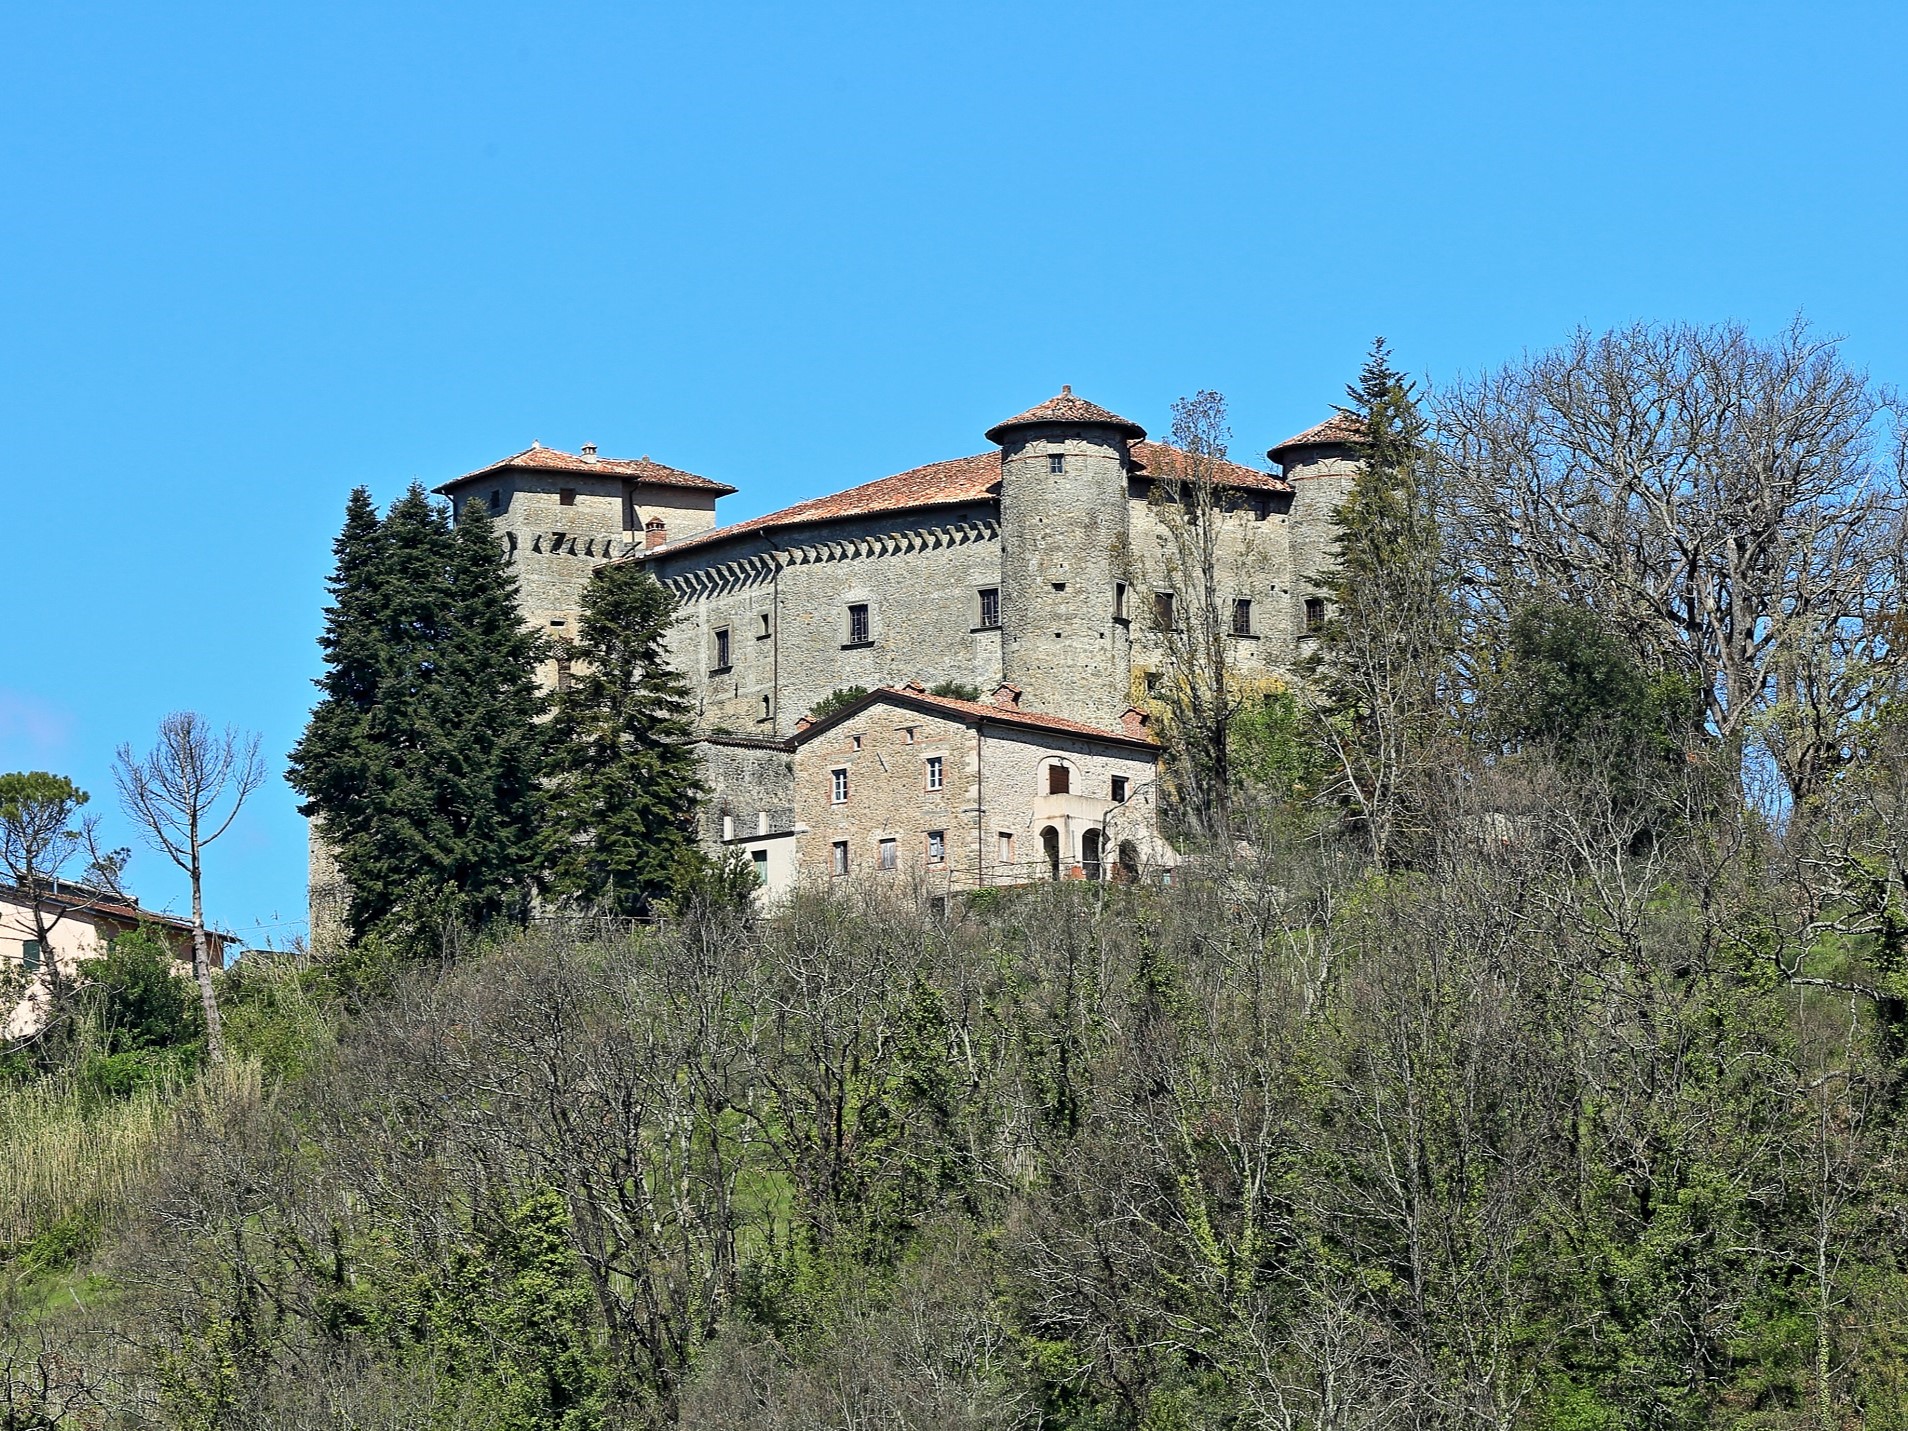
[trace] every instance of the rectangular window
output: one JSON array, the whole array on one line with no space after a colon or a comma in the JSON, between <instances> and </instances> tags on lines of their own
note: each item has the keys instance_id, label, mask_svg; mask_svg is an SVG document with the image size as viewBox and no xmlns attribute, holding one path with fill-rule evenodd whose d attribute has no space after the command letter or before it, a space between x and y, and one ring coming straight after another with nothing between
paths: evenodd
<instances>
[{"instance_id":1,"label":"rectangular window","mask_svg":"<svg viewBox=\"0 0 1908 1431\"><path fill-rule=\"evenodd\" d=\"M865 604L853 604L848 607L848 644L866 644L871 640L870 633L869 606Z\"/></svg>"},{"instance_id":2,"label":"rectangular window","mask_svg":"<svg viewBox=\"0 0 1908 1431\"><path fill-rule=\"evenodd\" d=\"M1123 776L1113 776L1111 780L1111 799L1117 803L1126 801L1128 788L1128 778Z\"/></svg>"},{"instance_id":3,"label":"rectangular window","mask_svg":"<svg viewBox=\"0 0 1908 1431\"><path fill-rule=\"evenodd\" d=\"M903 743L910 745L916 743L916 728L910 727L905 728L901 728L900 733L903 739Z\"/></svg>"},{"instance_id":4,"label":"rectangular window","mask_svg":"<svg viewBox=\"0 0 1908 1431\"><path fill-rule=\"evenodd\" d=\"M891 871L897 868L897 841L892 838L883 838L878 843L879 869Z\"/></svg>"},{"instance_id":5,"label":"rectangular window","mask_svg":"<svg viewBox=\"0 0 1908 1431\"><path fill-rule=\"evenodd\" d=\"M940 791L944 785L944 758L940 756L929 756L925 761L926 789L930 791Z\"/></svg>"},{"instance_id":6,"label":"rectangular window","mask_svg":"<svg viewBox=\"0 0 1908 1431\"><path fill-rule=\"evenodd\" d=\"M22 941L21 952L21 960L23 971L31 973L38 970L41 964L42 948L40 941L30 939Z\"/></svg>"},{"instance_id":7,"label":"rectangular window","mask_svg":"<svg viewBox=\"0 0 1908 1431\"><path fill-rule=\"evenodd\" d=\"M559 504L565 506L574 506L576 501L577 490L573 488L559 488Z\"/></svg>"},{"instance_id":8,"label":"rectangular window","mask_svg":"<svg viewBox=\"0 0 1908 1431\"><path fill-rule=\"evenodd\" d=\"M848 872L849 867L848 858L848 843L844 841L834 841L831 848L832 866L832 873L836 876L845 876Z\"/></svg>"},{"instance_id":9,"label":"rectangular window","mask_svg":"<svg viewBox=\"0 0 1908 1431\"><path fill-rule=\"evenodd\" d=\"M1070 793L1070 769L1064 765L1055 764L1048 766L1048 794L1061 794Z\"/></svg>"},{"instance_id":10,"label":"rectangular window","mask_svg":"<svg viewBox=\"0 0 1908 1431\"><path fill-rule=\"evenodd\" d=\"M769 637L771 633L770 615L765 613L759 616L758 640Z\"/></svg>"},{"instance_id":11,"label":"rectangular window","mask_svg":"<svg viewBox=\"0 0 1908 1431\"><path fill-rule=\"evenodd\" d=\"M730 631L726 627L715 631L715 670L727 670L731 664Z\"/></svg>"},{"instance_id":12,"label":"rectangular window","mask_svg":"<svg viewBox=\"0 0 1908 1431\"><path fill-rule=\"evenodd\" d=\"M979 625L984 628L994 628L1000 626L999 593L998 588L986 588L979 591L980 611Z\"/></svg>"},{"instance_id":13,"label":"rectangular window","mask_svg":"<svg viewBox=\"0 0 1908 1431\"><path fill-rule=\"evenodd\" d=\"M1113 616L1117 620L1127 620L1126 603L1127 588L1125 583L1120 582L1115 584Z\"/></svg>"},{"instance_id":14,"label":"rectangular window","mask_svg":"<svg viewBox=\"0 0 1908 1431\"><path fill-rule=\"evenodd\" d=\"M998 832L998 861L1003 864L1012 864L1014 859L1014 835L1010 832Z\"/></svg>"},{"instance_id":15,"label":"rectangular window","mask_svg":"<svg viewBox=\"0 0 1908 1431\"><path fill-rule=\"evenodd\" d=\"M858 751L862 749L863 736L860 734L854 734L849 737L850 741L850 748L854 751Z\"/></svg>"},{"instance_id":16,"label":"rectangular window","mask_svg":"<svg viewBox=\"0 0 1908 1431\"><path fill-rule=\"evenodd\" d=\"M831 804L843 804L847 802L849 789L848 770L844 768L836 768L831 773Z\"/></svg>"},{"instance_id":17,"label":"rectangular window","mask_svg":"<svg viewBox=\"0 0 1908 1431\"><path fill-rule=\"evenodd\" d=\"M1159 592L1154 595L1154 621L1156 629L1163 631L1173 631L1175 617L1173 592Z\"/></svg>"},{"instance_id":18,"label":"rectangular window","mask_svg":"<svg viewBox=\"0 0 1908 1431\"><path fill-rule=\"evenodd\" d=\"M751 864L755 882L758 886L765 885L768 881L768 852L764 850L751 851Z\"/></svg>"},{"instance_id":19,"label":"rectangular window","mask_svg":"<svg viewBox=\"0 0 1908 1431\"><path fill-rule=\"evenodd\" d=\"M929 862L934 864L943 863L946 857L945 848L945 832L939 830L927 831L927 858Z\"/></svg>"},{"instance_id":20,"label":"rectangular window","mask_svg":"<svg viewBox=\"0 0 1908 1431\"><path fill-rule=\"evenodd\" d=\"M502 497L500 491L493 490L489 495L488 504L490 512L494 514L502 511Z\"/></svg>"},{"instance_id":21,"label":"rectangular window","mask_svg":"<svg viewBox=\"0 0 1908 1431\"><path fill-rule=\"evenodd\" d=\"M1049 472L1057 474L1065 471L1065 456L1061 453L1051 453L1049 457Z\"/></svg>"},{"instance_id":22,"label":"rectangular window","mask_svg":"<svg viewBox=\"0 0 1908 1431\"><path fill-rule=\"evenodd\" d=\"M1303 610L1304 630L1308 633L1315 633L1321 630L1325 623L1325 604L1323 599L1318 597L1307 597L1304 602Z\"/></svg>"},{"instance_id":23,"label":"rectangular window","mask_svg":"<svg viewBox=\"0 0 1908 1431\"><path fill-rule=\"evenodd\" d=\"M772 700L770 695L764 694L761 698L761 710L760 719L766 721L772 719Z\"/></svg>"},{"instance_id":24,"label":"rectangular window","mask_svg":"<svg viewBox=\"0 0 1908 1431\"><path fill-rule=\"evenodd\" d=\"M1251 600L1241 598L1234 600L1232 608L1231 629L1233 635L1243 637L1252 635L1251 616Z\"/></svg>"}]
</instances>

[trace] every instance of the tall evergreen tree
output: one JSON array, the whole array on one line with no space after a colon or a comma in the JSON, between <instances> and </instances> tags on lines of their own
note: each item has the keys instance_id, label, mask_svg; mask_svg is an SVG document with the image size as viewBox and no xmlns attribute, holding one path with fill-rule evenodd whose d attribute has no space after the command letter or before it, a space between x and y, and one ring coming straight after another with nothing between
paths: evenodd
<instances>
[{"instance_id":1,"label":"tall evergreen tree","mask_svg":"<svg viewBox=\"0 0 1908 1431\"><path fill-rule=\"evenodd\" d=\"M1376 859L1388 859L1412 802L1414 778L1443 723L1443 704L1455 632L1454 611L1435 505L1432 445L1411 384L1393 365L1383 338L1375 340L1344 412L1363 426L1362 465L1347 500L1334 515L1333 568L1327 582L1329 612L1311 674L1322 707L1324 740L1336 768L1335 790L1368 836Z\"/></svg>"},{"instance_id":2,"label":"tall evergreen tree","mask_svg":"<svg viewBox=\"0 0 1908 1431\"><path fill-rule=\"evenodd\" d=\"M415 484L378 523L367 493L354 491L335 550L336 562L321 649L328 669L318 682L323 695L291 759L291 780L335 852L350 893L347 924L354 938L374 929L402 935L423 933L448 921L472 925L523 912L533 869L541 710L534 677L536 643L517 617L513 577L481 512L454 530L444 512Z\"/></svg>"},{"instance_id":3,"label":"tall evergreen tree","mask_svg":"<svg viewBox=\"0 0 1908 1431\"><path fill-rule=\"evenodd\" d=\"M668 661L662 646L672 610L671 597L652 576L635 566L613 565L600 569L584 594L576 647L577 669L571 684L557 696L553 730L546 860L548 888L557 895L620 913L639 914L699 864L692 823L694 807L703 793L695 760L686 688Z\"/></svg>"}]
</instances>

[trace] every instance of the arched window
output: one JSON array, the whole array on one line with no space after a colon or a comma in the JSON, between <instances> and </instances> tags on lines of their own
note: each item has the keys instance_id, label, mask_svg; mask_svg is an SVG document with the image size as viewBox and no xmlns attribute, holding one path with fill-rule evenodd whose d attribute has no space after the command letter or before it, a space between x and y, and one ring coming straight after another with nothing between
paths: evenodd
<instances>
[{"instance_id":1,"label":"arched window","mask_svg":"<svg viewBox=\"0 0 1908 1431\"><path fill-rule=\"evenodd\" d=\"M1084 833L1082 841L1082 860L1085 877L1091 881L1101 881L1104 877L1103 862L1103 835L1099 829L1091 828Z\"/></svg>"},{"instance_id":2,"label":"arched window","mask_svg":"<svg viewBox=\"0 0 1908 1431\"><path fill-rule=\"evenodd\" d=\"M1057 881L1061 875L1061 856L1059 832L1055 826L1050 825L1042 828L1041 835L1043 854L1048 865L1051 878Z\"/></svg>"}]
</instances>

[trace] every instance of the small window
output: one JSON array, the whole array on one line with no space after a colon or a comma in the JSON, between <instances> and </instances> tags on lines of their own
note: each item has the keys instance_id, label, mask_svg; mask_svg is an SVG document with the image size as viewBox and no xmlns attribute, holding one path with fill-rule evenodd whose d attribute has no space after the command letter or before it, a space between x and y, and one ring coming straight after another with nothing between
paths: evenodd
<instances>
[{"instance_id":1,"label":"small window","mask_svg":"<svg viewBox=\"0 0 1908 1431\"><path fill-rule=\"evenodd\" d=\"M21 962L23 971L30 973L36 971L41 967L42 957L42 944L36 939L23 940L21 947Z\"/></svg>"},{"instance_id":2,"label":"small window","mask_svg":"<svg viewBox=\"0 0 1908 1431\"><path fill-rule=\"evenodd\" d=\"M576 502L577 490L573 488L559 488L559 504L565 506L574 506Z\"/></svg>"},{"instance_id":3,"label":"small window","mask_svg":"<svg viewBox=\"0 0 1908 1431\"><path fill-rule=\"evenodd\" d=\"M1065 455L1061 453L1052 453L1048 455L1049 472L1056 474L1065 472Z\"/></svg>"},{"instance_id":4,"label":"small window","mask_svg":"<svg viewBox=\"0 0 1908 1431\"><path fill-rule=\"evenodd\" d=\"M502 511L502 497L500 491L492 490L489 495L488 504L490 512L494 514Z\"/></svg>"},{"instance_id":5,"label":"small window","mask_svg":"<svg viewBox=\"0 0 1908 1431\"><path fill-rule=\"evenodd\" d=\"M851 750L856 751L861 750L863 742L863 736L860 734L854 734L849 737Z\"/></svg>"},{"instance_id":6,"label":"small window","mask_svg":"<svg viewBox=\"0 0 1908 1431\"><path fill-rule=\"evenodd\" d=\"M772 700L770 695L764 694L760 699L761 712L759 718L765 721L772 719Z\"/></svg>"},{"instance_id":7,"label":"small window","mask_svg":"<svg viewBox=\"0 0 1908 1431\"><path fill-rule=\"evenodd\" d=\"M871 640L870 633L869 606L865 604L853 604L848 607L848 644L866 644Z\"/></svg>"},{"instance_id":8,"label":"small window","mask_svg":"<svg viewBox=\"0 0 1908 1431\"><path fill-rule=\"evenodd\" d=\"M1304 600L1303 610L1304 630L1308 633L1315 633L1321 630L1325 623L1325 601L1318 597L1309 597Z\"/></svg>"},{"instance_id":9,"label":"small window","mask_svg":"<svg viewBox=\"0 0 1908 1431\"><path fill-rule=\"evenodd\" d=\"M913 745L916 741L917 732L915 727L901 728L900 732L904 744Z\"/></svg>"},{"instance_id":10,"label":"small window","mask_svg":"<svg viewBox=\"0 0 1908 1431\"><path fill-rule=\"evenodd\" d=\"M1048 794L1063 794L1070 793L1070 769L1061 763L1048 766Z\"/></svg>"},{"instance_id":11,"label":"small window","mask_svg":"<svg viewBox=\"0 0 1908 1431\"><path fill-rule=\"evenodd\" d=\"M720 670L728 669L731 664L730 630L726 628L721 628L715 631L715 669Z\"/></svg>"},{"instance_id":12,"label":"small window","mask_svg":"<svg viewBox=\"0 0 1908 1431\"><path fill-rule=\"evenodd\" d=\"M1113 616L1117 620L1127 620L1126 601L1127 588L1125 583L1121 582L1115 584Z\"/></svg>"},{"instance_id":13,"label":"small window","mask_svg":"<svg viewBox=\"0 0 1908 1431\"><path fill-rule=\"evenodd\" d=\"M1174 627L1175 612L1173 594L1169 592L1159 592L1154 595L1154 621L1156 629L1163 631L1172 631Z\"/></svg>"},{"instance_id":14,"label":"small window","mask_svg":"<svg viewBox=\"0 0 1908 1431\"><path fill-rule=\"evenodd\" d=\"M878 851L879 869L886 871L891 871L897 869L897 841L892 838L883 838L878 843Z\"/></svg>"},{"instance_id":15,"label":"small window","mask_svg":"<svg viewBox=\"0 0 1908 1431\"><path fill-rule=\"evenodd\" d=\"M1147 695L1157 694L1160 680L1159 674L1155 672L1145 672L1144 677L1144 688Z\"/></svg>"},{"instance_id":16,"label":"small window","mask_svg":"<svg viewBox=\"0 0 1908 1431\"><path fill-rule=\"evenodd\" d=\"M1128 778L1123 776L1112 776L1111 781L1111 799L1117 803L1126 801L1128 790Z\"/></svg>"},{"instance_id":17,"label":"small window","mask_svg":"<svg viewBox=\"0 0 1908 1431\"><path fill-rule=\"evenodd\" d=\"M1010 864L1014 862L1014 835L1010 832L998 832L998 862L1005 864Z\"/></svg>"},{"instance_id":18,"label":"small window","mask_svg":"<svg viewBox=\"0 0 1908 1431\"><path fill-rule=\"evenodd\" d=\"M945 844L945 832L940 830L927 831L927 861L932 864L944 863L946 857Z\"/></svg>"},{"instance_id":19,"label":"small window","mask_svg":"<svg viewBox=\"0 0 1908 1431\"><path fill-rule=\"evenodd\" d=\"M836 768L831 773L831 804L843 804L847 802L849 789L848 772L846 768Z\"/></svg>"},{"instance_id":20,"label":"small window","mask_svg":"<svg viewBox=\"0 0 1908 1431\"><path fill-rule=\"evenodd\" d=\"M769 877L768 866L768 852L764 850L756 850L751 852L750 856L755 882L758 886L766 885Z\"/></svg>"},{"instance_id":21,"label":"small window","mask_svg":"<svg viewBox=\"0 0 1908 1431\"><path fill-rule=\"evenodd\" d=\"M925 763L926 789L930 791L938 791L944 788L944 758L939 755L927 757Z\"/></svg>"},{"instance_id":22,"label":"small window","mask_svg":"<svg viewBox=\"0 0 1908 1431\"><path fill-rule=\"evenodd\" d=\"M980 616L979 625L984 628L992 628L1000 626L999 593L998 588L986 588L979 591L980 607Z\"/></svg>"},{"instance_id":23,"label":"small window","mask_svg":"<svg viewBox=\"0 0 1908 1431\"><path fill-rule=\"evenodd\" d=\"M1231 632L1234 636L1244 637L1252 634L1251 608L1253 603L1248 599L1234 599L1232 607Z\"/></svg>"},{"instance_id":24,"label":"small window","mask_svg":"<svg viewBox=\"0 0 1908 1431\"><path fill-rule=\"evenodd\" d=\"M771 619L769 614L763 613L759 618L758 639L768 637L771 633Z\"/></svg>"},{"instance_id":25,"label":"small window","mask_svg":"<svg viewBox=\"0 0 1908 1431\"><path fill-rule=\"evenodd\" d=\"M837 876L845 876L848 872L849 867L848 856L848 843L844 841L834 841L831 848L832 862L832 873Z\"/></svg>"}]
</instances>

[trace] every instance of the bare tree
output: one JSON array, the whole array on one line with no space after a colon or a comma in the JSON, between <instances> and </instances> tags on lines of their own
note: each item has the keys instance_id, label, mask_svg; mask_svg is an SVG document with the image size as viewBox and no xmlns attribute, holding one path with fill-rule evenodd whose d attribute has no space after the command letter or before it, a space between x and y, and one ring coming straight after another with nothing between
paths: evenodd
<instances>
[{"instance_id":1,"label":"bare tree","mask_svg":"<svg viewBox=\"0 0 1908 1431\"><path fill-rule=\"evenodd\" d=\"M1893 399L1843 363L1834 343L1797 321L1768 344L1737 327L1638 326L1598 336L1579 331L1567 344L1453 388L1439 400L1440 431L1455 461L1467 577L1485 613L1500 615L1532 595L1551 593L1595 609L1633 641L1646 664L1693 675L1711 733L1729 745L1759 733L1794 797L1808 797L1845 757L1845 728L1863 709L1874 664L1887 656L1886 623L1905 526L1901 464L1877 457L1874 428Z\"/></svg>"},{"instance_id":2,"label":"bare tree","mask_svg":"<svg viewBox=\"0 0 1908 1431\"><path fill-rule=\"evenodd\" d=\"M210 970L202 901L203 849L228 831L246 800L264 780L258 737L229 727L217 732L196 712L176 712L161 721L157 745L142 758L123 743L115 754L114 774L124 810L142 829L149 843L188 874L191 886L194 975L199 985L206 1023L208 1055L215 1064L224 1057L221 1023Z\"/></svg>"},{"instance_id":3,"label":"bare tree","mask_svg":"<svg viewBox=\"0 0 1908 1431\"><path fill-rule=\"evenodd\" d=\"M1177 792L1186 816L1203 834L1223 835L1230 826L1231 724L1255 692L1231 661L1232 597L1249 588L1248 578L1255 554L1249 528L1243 538L1226 520L1238 494L1225 480L1230 436L1225 397L1204 390L1174 403L1171 446L1159 448L1150 503L1157 533L1153 549L1128 552L1129 584L1143 590L1148 572L1172 595L1160 600L1151 614L1152 636L1162 650L1168 668L1156 694L1168 710L1174 737L1170 744Z\"/></svg>"}]
</instances>

